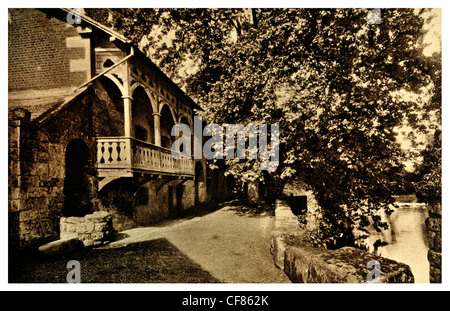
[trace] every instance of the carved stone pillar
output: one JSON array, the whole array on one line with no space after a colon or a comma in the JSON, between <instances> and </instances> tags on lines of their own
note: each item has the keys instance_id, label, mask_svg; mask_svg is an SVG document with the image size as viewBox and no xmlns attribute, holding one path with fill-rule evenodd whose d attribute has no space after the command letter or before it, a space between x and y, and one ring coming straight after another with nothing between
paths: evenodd
<instances>
[{"instance_id":1,"label":"carved stone pillar","mask_svg":"<svg viewBox=\"0 0 450 311\"><path fill-rule=\"evenodd\" d=\"M131 129L132 123L132 97L130 96L122 96L124 104L124 136L127 137L131 137L132 131L132 127Z\"/></svg>"},{"instance_id":2,"label":"carved stone pillar","mask_svg":"<svg viewBox=\"0 0 450 311\"><path fill-rule=\"evenodd\" d=\"M153 113L154 119L154 129L155 141L155 145L160 146L161 146L161 137L160 124L160 120L161 114L159 113Z\"/></svg>"}]
</instances>

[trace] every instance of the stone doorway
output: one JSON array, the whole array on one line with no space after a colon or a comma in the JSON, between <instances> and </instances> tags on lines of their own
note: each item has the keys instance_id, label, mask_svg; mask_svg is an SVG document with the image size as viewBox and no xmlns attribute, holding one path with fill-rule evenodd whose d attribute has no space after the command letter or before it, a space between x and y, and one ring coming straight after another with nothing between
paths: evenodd
<instances>
[{"instance_id":1,"label":"stone doorway","mask_svg":"<svg viewBox=\"0 0 450 311\"><path fill-rule=\"evenodd\" d=\"M63 211L63 216L67 217L74 216L84 216L87 214L92 213L92 203L90 199L90 185L88 173L89 161L90 154L88 146L80 139L73 139L67 146L65 156L65 170L64 191L65 199Z\"/></svg>"}]
</instances>

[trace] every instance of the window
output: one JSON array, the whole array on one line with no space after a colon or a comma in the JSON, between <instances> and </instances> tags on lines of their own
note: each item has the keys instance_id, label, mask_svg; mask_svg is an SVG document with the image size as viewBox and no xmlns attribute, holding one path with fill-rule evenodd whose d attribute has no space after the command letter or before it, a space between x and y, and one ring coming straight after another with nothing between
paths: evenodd
<instances>
[{"instance_id":1,"label":"window","mask_svg":"<svg viewBox=\"0 0 450 311\"><path fill-rule=\"evenodd\" d=\"M108 68L114 65L114 63L111 59L107 59L103 64L104 69L105 68Z\"/></svg>"}]
</instances>

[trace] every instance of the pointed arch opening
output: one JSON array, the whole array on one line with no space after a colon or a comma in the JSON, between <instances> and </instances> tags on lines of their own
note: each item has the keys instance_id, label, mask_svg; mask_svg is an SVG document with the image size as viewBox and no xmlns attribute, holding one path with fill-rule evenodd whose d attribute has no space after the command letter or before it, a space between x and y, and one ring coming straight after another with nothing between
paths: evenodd
<instances>
[{"instance_id":1,"label":"pointed arch opening","mask_svg":"<svg viewBox=\"0 0 450 311\"><path fill-rule=\"evenodd\" d=\"M150 99L147 94L145 90L142 86L138 86L134 91L132 97L133 97L132 110L133 136L137 139L148 142L155 144L154 123L153 111Z\"/></svg>"},{"instance_id":2,"label":"pointed arch opening","mask_svg":"<svg viewBox=\"0 0 450 311\"><path fill-rule=\"evenodd\" d=\"M175 123L172 112L171 111L169 107L170 106L165 105L164 106L161 110L160 125L161 141L161 145L162 147L170 149L174 139L171 135L171 131Z\"/></svg>"},{"instance_id":3,"label":"pointed arch opening","mask_svg":"<svg viewBox=\"0 0 450 311\"><path fill-rule=\"evenodd\" d=\"M124 106L122 96L122 92L116 82L107 77L103 76L95 81L96 85L95 92L101 103L100 102L96 111L96 116L99 121L97 130L98 136L124 136ZM108 124L108 127L101 125Z\"/></svg>"}]
</instances>

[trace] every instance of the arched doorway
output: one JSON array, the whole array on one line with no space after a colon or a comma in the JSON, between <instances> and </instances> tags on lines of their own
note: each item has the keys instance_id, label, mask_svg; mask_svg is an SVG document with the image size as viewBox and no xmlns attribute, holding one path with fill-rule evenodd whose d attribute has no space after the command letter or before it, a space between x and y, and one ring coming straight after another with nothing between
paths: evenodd
<instances>
[{"instance_id":1,"label":"arched doorway","mask_svg":"<svg viewBox=\"0 0 450 311\"><path fill-rule=\"evenodd\" d=\"M90 192L88 174L87 175L88 170L90 153L87 145L80 139L75 139L70 141L66 149L65 156L65 170L64 191L65 199L63 211L63 216L67 217L72 216L83 216L92 212L92 203L89 196Z\"/></svg>"}]
</instances>

